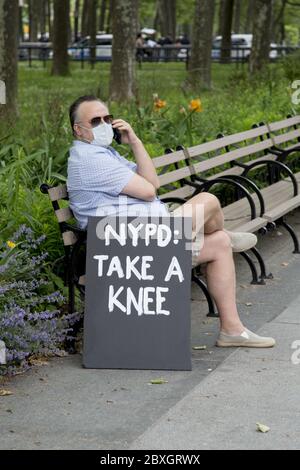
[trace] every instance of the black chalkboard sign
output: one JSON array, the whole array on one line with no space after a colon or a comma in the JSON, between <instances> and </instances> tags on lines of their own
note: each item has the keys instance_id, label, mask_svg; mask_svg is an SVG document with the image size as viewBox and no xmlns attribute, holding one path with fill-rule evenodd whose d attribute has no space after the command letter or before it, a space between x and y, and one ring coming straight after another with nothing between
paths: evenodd
<instances>
[{"instance_id":1,"label":"black chalkboard sign","mask_svg":"<svg viewBox=\"0 0 300 470\"><path fill-rule=\"evenodd\" d=\"M90 217L88 222L86 286L83 365L88 368L152 369L167 370L191 370L190 343L190 319L191 253L190 249L191 229L191 218L171 217L148 218L144 217L123 217Z\"/></svg>"}]
</instances>

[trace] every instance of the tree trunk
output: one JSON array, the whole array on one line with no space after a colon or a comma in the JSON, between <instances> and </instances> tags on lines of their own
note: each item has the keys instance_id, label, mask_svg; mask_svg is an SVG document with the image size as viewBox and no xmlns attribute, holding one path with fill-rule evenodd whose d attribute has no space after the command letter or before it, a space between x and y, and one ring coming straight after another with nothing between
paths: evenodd
<instances>
[{"instance_id":1,"label":"tree trunk","mask_svg":"<svg viewBox=\"0 0 300 470\"><path fill-rule=\"evenodd\" d=\"M51 4L50 0L46 0L46 21L48 26L49 40L52 40L52 30L51 13Z\"/></svg>"},{"instance_id":2,"label":"tree trunk","mask_svg":"<svg viewBox=\"0 0 300 470\"><path fill-rule=\"evenodd\" d=\"M68 34L69 12L69 0L54 0L54 10L53 33L53 58L52 75L69 75L68 54Z\"/></svg>"},{"instance_id":3,"label":"tree trunk","mask_svg":"<svg viewBox=\"0 0 300 470\"><path fill-rule=\"evenodd\" d=\"M191 57L189 64L188 80L193 89L197 89L201 86L205 86L207 88L211 88L211 55L215 4L214 0L196 0L193 28L192 39Z\"/></svg>"},{"instance_id":4,"label":"tree trunk","mask_svg":"<svg viewBox=\"0 0 300 470\"><path fill-rule=\"evenodd\" d=\"M253 27L253 40L249 63L250 73L254 73L262 70L269 61L269 57L272 17L272 0L255 0L254 9L254 17L255 19Z\"/></svg>"},{"instance_id":5,"label":"tree trunk","mask_svg":"<svg viewBox=\"0 0 300 470\"><path fill-rule=\"evenodd\" d=\"M244 26L245 32L246 33L252 33L253 25L254 7L254 0L248 0L248 5L246 17L245 28Z\"/></svg>"},{"instance_id":6,"label":"tree trunk","mask_svg":"<svg viewBox=\"0 0 300 470\"><path fill-rule=\"evenodd\" d=\"M280 8L276 16L276 18L274 12L273 15L273 19L274 19L271 31L271 40L272 40L281 44L284 40L285 32L284 18L285 14L285 9L287 2L287 0L282 0L281 3Z\"/></svg>"},{"instance_id":7,"label":"tree trunk","mask_svg":"<svg viewBox=\"0 0 300 470\"><path fill-rule=\"evenodd\" d=\"M29 40L33 42L36 42L38 38L39 21L40 9L40 0L30 0L29 3Z\"/></svg>"},{"instance_id":8,"label":"tree trunk","mask_svg":"<svg viewBox=\"0 0 300 470\"><path fill-rule=\"evenodd\" d=\"M22 43L24 40L23 20L23 7L20 3L19 8L19 38Z\"/></svg>"},{"instance_id":9,"label":"tree trunk","mask_svg":"<svg viewBox=\"0 0 300 470\"><path fill-rule=\"evenodd\" d=\"M83 7L82 7L81 26L81 36L82 38L88 35L88 0L84 0Z\"/></svg>"},{"instance_id":10,"label":"tree trunk","mask_svg":"<svg viewBox=\"0 0 300 470\"><path fill-rule=\"evenodd\" d=\"M105 30L105 22L106 12L107 4L107 0L101 0L100 14L99 19L99 31L101 31L101 32Z\"/></svg>"},{"instance_id":11,"label":"tree trunk","mask_svg":"<svg viewBox=\"0 0 300 470\"><path fill-rule=\"evenodd\" d=\"M44 36L46 32L46 8L47 8L46 4L46 0L42 0L41 2L40 9L40 31L42 36Z\"/></svg>"},{"instance_id":12,"label":"tree trunk","mask_svg":"<svg viewBox=\"0 0 300 470\"><path fill-rule=\"evenodd\" d=\"M80 5L80 0L76 0L75 2L74 13L74 39L76 42L79 38L79 23Z\"/></svg>"},{"instance_id":13,"label":"tree trunk","mask_svg":"<svg viewBox=\"0 0 300 470\"><path fill-rule=\"evenodd\" d=\"M88 12L87 10L88 18L88 34L90 37L90 45L91 47L90 52L90 56L91 62L95 62L96 52L96 42L97 20L97 0L88 0Z\"/></svg>"},{"instance_id":14,"label":"tree trunk","mask_svg":"<svg viewBox=\"0 0 300 470\"><path fill-rule=\"evenodd\" d=\"M3 121L4 126L12 120L14 120L17 114L17 92L18 40L19 16L19 5L18 0L0 0L0 121Z\"/></svg>"},{"instance_id":15,"label":"tree trunk","mask_svg":"<svg viewBox=\"0 0 300 470\"><path fill-rule=\"evenodd\" d=\"M241 11L241 0L235 0L234 17L234 25L233 29L235 34L239 34L240 33L240 29Z\"/></svg>"},{"instance_id":16,"label":"tree trunk","mask_svg":"<svg viewBox=\"0 0 300 470\"><path fill-rule=\"evenodd\" d=\"M157 0L157 16L156 21L163 37L169 37L174 43L176 38L176 0Z\"/></svg>"},{"instance_id":17,"label":"tree trunk","mask_svg":"<svg viewBox=\"0 0 300 470\"><path fill-rule=\"evenodd\" d=\"M138 14L138 0L113 0L112 5L112 16L113 20L112 29L113 36L112 55L112 60L110 80L110 96L112 100L120 102L125 102L134 98L136 90L135 75L135 55L136 49L135 44L137 32Z\"/></svg>"},{"instance_id":18,"label":"tree trunk","mask_svg":"<svg viewBox=\"0 0 300 470\"><path fill-rule=\"evenodd\" d=\"M222 30L221 55L221 62L226 63L230 62L231 52L231 32L232 26L233 12L234 0L225 0L224 9L223 21Z\"/></svg>"},{"instance_id":19,"label":"tree trunk","mask_svg":"<svg viewBox=\"0 0 300 470\"><path fill-rule=\"evenodd\" d=\"M222 34L223 20L225 4L225 0L220 0L219 5L218 22L218 35L220 35Z\"/></svg>"},{"instance_id":20,"label":"tree trunk","mask_svg":"<svg viewBox=\"0 0 300 470\"><path fill-rule=\"evenodd\" d=\"M107 17L107 24L106 29L107 33L111 33L112 27L112 14L113 4L113 0L110 0L109 7L109 9Z\"/></svg>"}]
</instances>

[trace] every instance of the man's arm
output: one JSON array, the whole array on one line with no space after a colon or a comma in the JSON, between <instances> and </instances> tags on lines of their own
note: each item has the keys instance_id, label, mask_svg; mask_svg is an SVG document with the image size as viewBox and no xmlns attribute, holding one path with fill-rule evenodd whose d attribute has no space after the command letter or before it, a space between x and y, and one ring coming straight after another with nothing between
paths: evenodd
<instances>
[{"instance_id":1,"label":"man's arm","mask_svg":"<svg viewBox=\"0 0 300 470\"><path fill-rule=\"evenodd\" d=\"M153 162L140 139L136 135L130 125L126 122L120 119L118 119L113 122L113 127L117 129L121 132L122 143L129 144L134 154L137 165L137 174L152 185L154 189L154 194L156 189L160 187L159 181Z\"/></svg>"},{"instance_id":2,"label":"man's arm","mask_svg":"<svg viewBox=\"0 0 300 470\"><path fill-rule=\"evenodd\" d=\"M160 185L159 181L153 162L140 139L136 138L136 140L130 144L137 164L137 173L144 178L153 185L155 189L158 189Z\"/></svg>"},{"instance_id":3,"label":"man's arm","mask_svg":"<svg viewBox=\"0 0 300 470\"><path fill-rule=\"evenodd\" d=\"M126 185L121 192L132 197L147 201L151 201L155 199L156 191L152 183L151 183L141 176L135 173Z\"/></svg>"}]
</instances>

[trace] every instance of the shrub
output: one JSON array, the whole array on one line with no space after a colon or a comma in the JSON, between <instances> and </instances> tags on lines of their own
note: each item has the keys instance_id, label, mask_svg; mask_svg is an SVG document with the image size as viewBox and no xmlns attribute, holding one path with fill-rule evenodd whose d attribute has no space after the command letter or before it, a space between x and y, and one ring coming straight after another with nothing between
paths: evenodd
<instances>
[{"instance_id":1,"label":"shrub","mask_svg":"<svg viewBox=\"0 0 300 470\"><path fill-rule=\"evenodd\" d=\"M291 83L295 80L300 78L300 50L288 55L282 60L282 64L285 76Z\"/></svg>"},{"instance_id":2,"label":"shrub","mask_svg":"<svg viewBox=\"0 0 300 470\"><path fill-rule=\"evenodd\" d=\"M17 371L26 369L30 367L30 357L40 355L46 356L58 354L62 349L62 345L66 339L71 339L72 325L79 320L79 314L63 314L61 310L64 304L65 300L61 292L54 289L54 285L47 272L47 253L42 250L45 236L36 237L31 229L23 225L14 235L1 250L0 257L0 338L6 345L6 365L0 365L0 375L13 374Z\"/></svg>"}]
</instances>

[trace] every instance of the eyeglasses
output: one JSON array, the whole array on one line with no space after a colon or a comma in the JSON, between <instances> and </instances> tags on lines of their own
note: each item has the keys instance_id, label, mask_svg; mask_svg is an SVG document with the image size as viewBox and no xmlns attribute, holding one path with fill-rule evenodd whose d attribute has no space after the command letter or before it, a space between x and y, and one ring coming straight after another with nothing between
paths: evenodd
<instances>
[{"instance_id":1,"label":"eyeglasses","mask_svg":"<svg viewBox=\"0 0 300 470\"><path fill-rule=\"evenodd\" d=\"M111 115L107 115L100 117L95 117L88 121L92 126L93 128L96 127L101 124L102 120L103 121L108 124L112 124L113 120L113 115L109 114Z\"/></svg>"}]
</instances>

